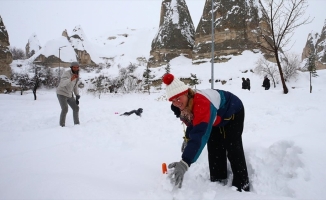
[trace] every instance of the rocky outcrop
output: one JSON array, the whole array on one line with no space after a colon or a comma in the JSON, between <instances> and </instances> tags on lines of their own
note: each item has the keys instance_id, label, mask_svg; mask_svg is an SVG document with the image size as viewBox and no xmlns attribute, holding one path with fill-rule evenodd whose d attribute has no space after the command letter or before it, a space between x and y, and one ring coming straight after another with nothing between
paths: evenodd
<instances>
[{"instance_id":1,"label":"rocky outcrop","mask_svg":"<svg viewBox=\"0 0 326 200\"><path fill-rule=\"evenodd\" d=\"M66 29L62 32L62 36L66 37L68 40L68 34Z\"/></svg>"},{"instance_id":2,"label":"rocky outcrop","mask_svg":"<svg viewBox=\"0 0 326 200\"><path fill-rule=\"evenodd\" d=\"M12 91L12 87L11 82L8 77L4 75L0 75L0 93L8 93Z\"/></svg>"},{"instance_id":3,"label":"rocky outcrop","mask_svg":"<svg viewBox=\"0 0 326 200\"><path fill-rule=\"evenodd\" d=\"M81 27L80 26L76 26L73 30L73 32L72 36L68 37L68 39L72 46L74 48L77 55L78 61L81 65L93 65L96 63L94 62L93 62L90 54L87 50L87 43L88 43L85 35Z\"/></svg>"},{"instance_id":4,"label":"rocky outcrop","mask_svg":"<svg viewBox=\"0 0 326 200\"><path fill-rule=\"evenodd\" d=\"M88 41L81 27L77 25L73 30L73 32L71 36L68 35L67 30L64 30L61 37L57 39L49 41L46 44L38 53L38 54L31 58L33 61L33 63L47 66L52 67L70 67L70 62L74 61L78 61L82 65L96 65L94 61L92 61L91 54L88 52L91 51L92 47ZM67 61L62 61L63 57L68 55L71 57L65 60ZM61 52L61 58L60 54Z\"/></svg>"},{"instance_id":5,"label":"rocky outcrop","mask_svg":"<svg viewBox=\"0 0 326 200\"><path fill-rule=\"evenodd\" d=\"M265 45L259 34L262 25L261 20L258 15L258 10L259 8L253 0L222 0L214 2L214 13L213 13L215 21L214 26L214 58L215 62L222 62L221 56L230 55L240 55L245 50L253 50L259 48L258 44ZM212 24L211 26L212 18L212 0L206 0L202 16L196 30L195 43L193 50L193 64L205 62L211 59L212 35ZM262 48L260 50L264 52Z\"/></svg>"},{"instance_id":6,"label":"rocky outcrop","mask_svg":"<svg viewBox=\"0 0 326 200\"><path fill-rule=\"evenodd\" d=\"M306 59L308 58L310 54L314 52L316 56L316 69L326 69L326 19L325 22L321 32L321 34L319 34L315 32L310 33L308 36L306 44L303 50L302 56L302 60Z\"/></svg>"},{"instance_id":7,"label":"rocky outcrop","mask_svg":"<svg viewBox=\"0 0 326 200\"><path fill-rule=\"evenodd\" d=\"M29 58L34 55L37 51L41 49L41 46L36 34L34 32L30 37L27 44L26 43L25 51L26 49L26 54L27 58Z\"/></svg>"},{"instance_id":8,"label":"rocky outcrop","mask_svg":"<svg viewBox=\"0 0 326 200\"><path fill-rule=\"evenodd\" d=\"M8 33L1 17L0 15L0 75L4 75L3 76L1 79L0 89L0 93L1 93L10 86L11 88L11 83L7 81L11 76L11 69L10 64L11 64L13 60L11 52L9 50L9 44L10 46Z\"/></svg>"},{"instance_id":9,"label":"rocky outcrop","mask_svg":"<svg viewBox=\"0 0 326 200\"><path fill-rule=\"evenodd\" d=\"M185 0L163 0L161 6L161 12L159 28L157 35L154 38L152 42L149 61L148 62L148 67L156 67L167 64L170 60L178 56L183 55L188 58L192 58L192 52L194 41L195 29L187 6Z\"/></svg>"}]
</instances>

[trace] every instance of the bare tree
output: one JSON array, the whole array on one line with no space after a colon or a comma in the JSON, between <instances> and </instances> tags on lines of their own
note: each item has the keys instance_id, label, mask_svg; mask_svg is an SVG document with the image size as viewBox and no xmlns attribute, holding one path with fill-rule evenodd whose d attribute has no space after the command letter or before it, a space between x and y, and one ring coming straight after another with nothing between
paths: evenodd
<instances>
[{"instance_id":1,"label":"bare tree","mask_svg":"<svg viewBox=\"0 0 326 200\"><path fill-rule=\"evenodd\" d=\"M276 83L280 80L278 78L279 74L278 70L274 63L272 63L267 60L263 58L261 58L256 62L256 66L254 70L255 72L256 73L260 75L266 76L266 75L272 79L274 85L274 89L276 87Z\"/></svg>"},{"instance_id":2,"label":"bare tree","mask_svg":"<svg viewBox=\"0 0 326 200\"><path fill-rule=\"evenodd\" d=\"M150 76L151 71L148 66L147 64L147 66L144 73L143 74L145 86L145 90L146 88L148 92L149 95L150 93L150 87L151 83L150 79L151 75ZM169 63L168 64L169 66Z\"/></svg>"},{"instance_id":3,"label":"bare tree","mask_svg":"<svg viewBox=\"0 0 326 200\"><path fill-rule=\"evenodd\" d=\"M13 73L12 76L12 80L17 81L17 83L20 87L21 93L21 95L23 95L23 91L25 91L31 88L31 78L30 80L29 76L27 72L25 73L20 73L22 74L17 73Z\"/></svg>"},{"instance_id":4,"label":"bare tree","mask_svg":"<svg viewBox=\"0 0 326 200\"><path fill-rule=\"evenodd\" d=\"M138 79L136 77L132 76L128 76L124 79L124 83L123 87L124 91L129 92L137 90L139 87L137 83Z\"/></svg>"},{"instance_id":5,"label":"bare tree","mask_svg":"<svg viewBox=\"0 0 326 200\"><path fill-rule=\"evenodd\" d=\"M107 90L105 86L107 84L105 84L107 77L104 76L104 75L100 75L97 77L95 77L92 83L94 84L95 88L93 91L95 96L97 93L100 100L100 98L101 94L106 92L106 90Z\"/></svg>"},{"instance_id":6,"label":"bare tree","mask_svg":"<svg viewBox=\"0 0 326 200\"><path fill-rule=\"evenodd\" d=\"M287 81L291 79L291 78L295 78L298 74L297 70L300 69L300 59L298 55L296 54L290 53L292 54L285 54L285 56L282 60L282 68L285 81Z\"/></svg>"},{"instance_id":7,"label":"bare tree","mask_svg":"<svg viewBox=\"0 0 326 200\"><path fill-rule=\"evenodd\" d=\"M24 59L26 58L24 51L22 49L14 47L10 47L9 50L11 52L13 59L13 60Z\"/></svg>"},{"instance_id":8,"label":"bare tree","mask_svg":"<svg viewBox=\"0 0 326 200\"><path fill-rule=\"evenodd\" d=\"M43 68L41 76L42 84L43 85L48 88L52 88L56 87L59 83L59 79L57 75L55 74L59 74L57 72L53 72L51 68L49 67L44 67L44 70Z\"/></svg>"},{"instance_id":9,"label":"bare tree","mask_svg":"<svg viewBox=\"0 0 326 200\"><path fill-rule=\"evenodd\" d=\"M284 95L288 93L288 89L285 82L282 69L281 64L279 57L279 52L288 45L290 41L295 29L300 26L307 24L311 22L310 17L305 18L301 21L299 21L304 14L307 7L307 0L258 0L261 8L263 20L265 20L267 27L262 26L261 34L262 38L267 42L267 46L260 46L274 55L279 71L280 77L282 82Z\"/></svg>"},{"instance_id":10,"label":"bare tree","mask_svg":"<svg viewBox=\"0 0 326 200\"><path fill-rule=\"evenodd\" d=\"M194 74L190 73L190 81L189 85L191 86L195 86L195 90L196 89L196 85L200 84L200 81L198 79L196 74Z\"/></svg>"}]
</instances>

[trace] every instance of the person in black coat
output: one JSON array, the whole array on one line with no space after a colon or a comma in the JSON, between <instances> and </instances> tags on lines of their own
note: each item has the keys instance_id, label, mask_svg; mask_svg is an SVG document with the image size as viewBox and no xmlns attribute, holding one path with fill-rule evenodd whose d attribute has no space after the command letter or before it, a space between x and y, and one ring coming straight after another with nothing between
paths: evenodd
<instances>
[{"instance_id":1,"label":"person in black coat","mask_svg":"<svg viewBox=\"0 0 326 200\"><path fill-rule=\"evenodd\" d=\"M242 89L248 89L248 82L244 79L246 78L242 78Z\"/></svg>"},{"instance_id":2,"label":"person in black coat","mask_svg":"<svg viewBox=\"0 0 326 200\"><path fill-rule=\"evenodd\" d=\"M250 79L248 78L246 79L247 83L247 88L250 92L251 85L250 87Z\"/></svg>"},{"instance_id":3,"label":"person in black coat","mask_svg":"<svg viewBox=\"0 0 326 200\"><path fill-rule=\"evenodd\" d=\"M270 88L270 81L267 76L265 76L262 87L266 88L264 89L267 90Z\"/></svg>"}]
</instances>

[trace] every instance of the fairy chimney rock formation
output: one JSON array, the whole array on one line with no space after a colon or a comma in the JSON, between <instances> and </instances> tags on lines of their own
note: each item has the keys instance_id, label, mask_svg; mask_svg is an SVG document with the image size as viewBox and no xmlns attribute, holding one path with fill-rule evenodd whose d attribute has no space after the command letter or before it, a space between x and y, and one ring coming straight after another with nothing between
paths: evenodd
<instances>
[{"instance_id":1,"label":"fairy chimney rock formation","mask_svg":"<svg viewBox=\"0 0 326 200\"><path fill-rule=\"evenodd\" d=\"M213 2L214 10L213 14L214 18L214 58L215 62L223 62L221 56L230 55L240 55L245 50L254 50L258 48L256 44L265 42L260 38L259 31L261 22L258 13L259 6L257 5L255 1L239 0L221 0ZM196 30L195 43L193 50L193 64L204 62L211 61L212 33L212 0L206 0L202 16ZM219 57L219 61L215 59Z\"/></svg>"},{"instance_id":2,"label":"fairy chimney rock formation","mask_svg":"<svg viewBox=\"0 0 326 200\"><path fill-rule=\"evenodd\" d=\"M311 53L315 53L316 57L316 69L326 69L326 25L326 21L325 19L324 25L322 29L321 34L319 34L315 32L310 33L308 36L306 44L303 50L302 56L302 60L307 59Z\"/></svg>"},{"instance_id":3,"label":"fairy chimney rock formation","mask_svg":"<svg viewBox=\"0 0 326 200\"><path fill-rule=\"evenodd\" d=\"M26 45L25 49L27 58L29 58L34 55L37 51L41 49L41 46L36 34L34 32L30 37L27 44Z\"/></svg>"},{"instance_id":4,"label":"fairy chimney rock formation","mask_svg":"<svg viewBox=\"0 0 326 200\"><path fill-rule=\"evenodd\" d=\"M62 36L66 37L67 38L68 38L68 34L66 29L62 32Z\"/></svg>"},{"instance_id":5,"label":"fairy chimney rock formation","mask_svg":"<svg viewBox=\"0 0 326 200\"><path fill-rule=\"evenodd\" d=\"M10 64L11 64L13 60L11 52L9 50L9 44L10 46L8 33L7 31L1 16L0 17L0 93L3 93L6 89L10 89L11 87L11 82L10 84L9 79L11 76L11 69Z\"/></svg>"},{"instance_id":6,"label":"fairy chimney rock formation","mask_svg":"<svg viewBox=\"0 0 326 200\"><path fill-rule=\"evenodd\" d=\"M151 45L150 57L148 63L148 67L156 67L164 65L174 58L183 55L188 58L192 58L192 52L194 41L195 29L187 6L185 0L163 0L161 6L161 12L159 28L158 32L154 38Z\"/></svg>"},{"instance_id":7,"label":"fairy chimney rock formation","mask_svg":"<svg viewBox=\"0 0 326 200\"><path fill-rule=\"evenodd\" d=\"M72 46L74 48L77 55L78 61L81 65L91 65L96 63L92 61L90 53L88 52L86 47L87 45L86 43L88 42L85 34L83 30L80 25L78 25L73 29L73 33L72 36L68 37L68 39Z\"/></svg>"}]
</instances>

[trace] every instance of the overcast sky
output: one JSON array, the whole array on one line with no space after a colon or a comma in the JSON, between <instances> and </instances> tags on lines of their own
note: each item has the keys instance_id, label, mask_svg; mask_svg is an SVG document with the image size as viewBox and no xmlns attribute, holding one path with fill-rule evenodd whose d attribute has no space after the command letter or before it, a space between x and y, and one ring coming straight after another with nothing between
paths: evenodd
<instances>
[{"instance_id":1,"label":"overcast sky","mask_svg":"<svg viewBox=\"0 0 326 200\"><path fill-rule=\"evenodd\" d=\"M29 37L35 32L40 42L41 46L50 40L61 36L63 30L67 29L70 34L75 26L80 25L89 39L102 35L107 31L113 29L139 28L146 27L158 27L159 25L161 4L162 0L66 0L0 0L0 13L8 32L11 46L25 49ZM303 48L306 42L308 34L312 31L320 33L326 19L326 15L324 10L326 6L326 0L308 0L309 5L306 14L316 19L310 24L296 29L296 33L293 38L292 43L296 42L291 51L301 54ZM204 8L205 0L186 0L195 27L197 26Z\"/></svg>"}]
</instances>

